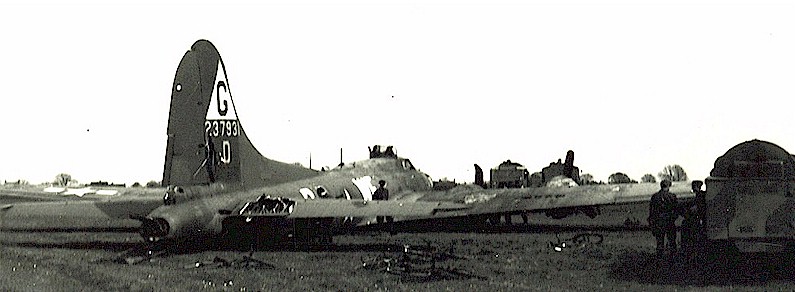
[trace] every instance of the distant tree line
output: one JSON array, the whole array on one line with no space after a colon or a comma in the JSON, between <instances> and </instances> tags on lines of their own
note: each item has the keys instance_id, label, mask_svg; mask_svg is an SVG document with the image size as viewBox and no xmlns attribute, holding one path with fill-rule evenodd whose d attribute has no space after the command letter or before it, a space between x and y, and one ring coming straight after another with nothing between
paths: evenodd
<instances>
[{"instance_id":1,"label":"distant tree line","mask_svg":"<svg viewBox=\"0 0 795 292\"><path fill-rule=\"evenodd\" d=\"M55 179L53 182L54 185L59 186L67 186L71 183L69 182L74 182L71 175L67 173L61 173L57 175L56 175Z\"/></svg>"},{"instance_id":2,"label":"distant tree line","mask_svg":"<svg viewBox=\"0 0 795 292\"><path fill-rule=\"evenodd\" d=\"M676 164L672 165L667 165L662 171L658 173L659 180L667 179L674 182L679 181L687 181L688 177L686 173L682 167Z\"/></svg>"},{"instance_id":3,"label":"distant tree line","mask_svg":"<svg viewBox=\"0 0 795 292\"><path fill-rule=\"evenodd\" d=\"M150 188L156 188L161 186L161 183L158 181L152 180L148 182L145 185L145 187ZM135 182L130 186L135 188L144 187L144 185L140 185L142 184L138 182Z\"/></svg>"},{"instance_id":4,"label":"distant tree line","mask_svg":"<svg viewBox=\"0 0 795 292\"><path fill-rule=\"evenodd\" d=\"M641 182L646 183L654 183L656 182L656 178L651 174L649 174L647 173L641 177Z\"/></svg>"},{"instance_id":5,"label":"distant tree line","mask_svg":"<svg viewBox=\"0 0 795 292\"><path fill-rule=\"evenodd\" d=\"M632 179L627 175L621 172L617 172L613 174L611 174L608 178L608 184L613 184L632 183L636 183L638 182Z\"/></svg>"},{"instance_id":6,"label":"distant tree line","mask_svg":"<svg viewBox=\"0 0 795 292\"><path fill-rule=\"evenodd\" d=\"M657 174L660 181L666 179L674 182L687 181L688 177L684 169L679 164L674 164L663 167L665 168ZM617 172L610 175L608 179L608 184L633 183L638 183L623 172ZM658 181L653 174L648 173L641 176L641 182L646 183L654 183ZM589 179L593 179L589 174Z\"/></svg>"}]
</instances>

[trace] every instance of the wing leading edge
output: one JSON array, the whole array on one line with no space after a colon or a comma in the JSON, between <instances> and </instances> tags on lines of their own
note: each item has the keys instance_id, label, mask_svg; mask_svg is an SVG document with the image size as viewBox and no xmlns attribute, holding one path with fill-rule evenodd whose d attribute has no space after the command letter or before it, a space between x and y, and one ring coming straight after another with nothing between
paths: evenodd
<instances>
[{"instance_id":1,"label":"wing leading edge","mask_svg":"<svg viewBox=\"0 0 795 292\"><path fill-rule=\"evenodd\" d=\"M432 218L439 218L488 214L501 214L515 212L533 212L564 208L583 207L588 207L617 204L644 203L648 201L653 194L659 190L659 186L655 184L619 184L617 185L606 185L553 188L549 187L539 188L504 189L483 189L479 187L469 186L461 187L443 192L412 193L402 194L398 201L416 201L445 202L463 204L470 207L469 208L434 214ZM678 198L687 200L694 196L689 187L690 183L675 183L670 191L676 194Z\"/></svg>"},{"instance_id":2,"label":"wing leading edge","mask_svg":"<svg viewBox=\"0 0 795 292\"><path fill-rule=\"evenodd\" d=\"M141 222L132 218L142 217L163 204L162 198L149 197L120 200L94 201L66 201L10 204L0 206L0 231L49 232L107 232L111 231L124 232L138 232Z\"/></svg>"},{"instance_id":3,"label":"wing leading edge","mask_svg":"<svg viewBox=\"0 0 795 292\"><path fill-rule=\"evenodd\" d=\"M0 206L0 231L49 232L139 232L142 223L138 218L143 218L162 205L162 199L152 197L126 200L88 201L68 201L37 203L19 203ZM455 211L470 208L468 205L445 202L422 202L343 200L288 200L289 208L277 209L249 206L245 206L236 212L230 212L229 217L239 216L244 217L282 217L288 219L363 217L386 216L403 216L407 217L430 216L444 212Z\"/></svg>"},{"instance_id":4,"label":"wing leading edge","mask_svg":"<svg viewBox=\"0 0 795 292\"><path fill-rule=\"evenodd\" d=\"M334 218L357 217L392 216L430 216L438 213L462 210L471 207L467 205L447 202L429 202L417 201L413 202L395 201L336 200L300 200L296 201L287 199L274 198L259 205L246 205L234 214L245 217L264 217L305 218Z\"/></svg>"}]
</instances>

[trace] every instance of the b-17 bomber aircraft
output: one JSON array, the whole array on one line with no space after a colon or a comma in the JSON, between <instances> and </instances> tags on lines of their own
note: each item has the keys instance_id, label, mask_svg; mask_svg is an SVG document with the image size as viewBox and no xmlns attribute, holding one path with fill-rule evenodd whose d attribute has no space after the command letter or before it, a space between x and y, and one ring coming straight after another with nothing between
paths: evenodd
<instances>
[{"instance_id":1,"label":"b-17 bomber aircraft","mask_svg":"<svg viewBox=\"0 0 795 292\"><path fill-rule=\"evenodd\" d=\"M203 239L231 238L236 241L291 238L299 243L329 244L335 231L367 224L370 217L389 216L407 223L417 219L432 220L439 218L485 216L531 211L568 210L574 213L580 208L638 200L647 200L656 189L640 188L629 185L617 185L592 187L486 190L479 188L463 188L449 192L433 192L431 178L416 169L408 159L390 155L347 164L327 171L318 171L269 159L260 154L248 139L237 115L223 61L214 45L205 40L198 40L184 56L178 67L172 88L164 169L161 196L136 195L131 192L101 200L79 201L26 202L0 205L0 230L19 232L62 232L66 231L137 232L149 243L165 244ZM388 201L371 200L379 180L387 181L391 195ZM672 191L681 196L690 194L686 185L676 184Z\"/></svg>"}]
</instances>

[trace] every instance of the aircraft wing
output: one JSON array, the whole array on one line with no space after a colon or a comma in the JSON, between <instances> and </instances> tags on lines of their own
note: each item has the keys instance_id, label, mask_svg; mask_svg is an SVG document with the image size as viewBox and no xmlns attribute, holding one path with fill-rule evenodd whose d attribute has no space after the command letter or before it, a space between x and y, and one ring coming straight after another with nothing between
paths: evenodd
<instances>
[{"instance_id":1,"label":"aircraft wing","mask_svg":"<svg viewBox=\"0 0 795 292\"><path fill-rule=\"evenodd\" d=\"M29 202L5 204L0 205L0 231L64 232L94 232L117 231L136 232L141 225L140 221L133 218L145 216L163 204L162 198L151 196L146 197L134 197L101 201L71 200L44 202Z\"/></svg>"},{"instance_id":2,"label":"aircraft wing","mask_svg":"<svg viewBox=\"0 0 795 292\"><path fill-rule=\"evenodd\" d=\"M401 194L397 201L423 201L444 202L464 204L470 208L434 214L436 218L485 214L496 214L516 212L535 212L559 209L617 204L639 203L648 202L652 194L659 190L659 185L651 183L643 183L639 184L591 185L572 187L552 187L501 189L484 189L473 185L457 187L448 191L440 191L421 193L413 193ZM675 183L671 188L671 192L676 194L679 199L686 200L695 196L690 190L690 183Z\"/></svg>"},{"instance_id":3,"label":"aircraft wing","mask_svg":"<svg viewBox=\"0 0 795 292\"><path fill-rule=\"evenodd\" d=\"M10 202L43 201L53 201L62 200L62 198L57 196L42 192L29 191L25 190L0 189L0 202Z\"/></svg>"},{"instance_id":4,"label":"aircraft wing","mask_svg":"<svg viewBox=\"0 0 795 292\"><path fill-rule=\"evenodd\" d=\"M424 202L420 201L412 202L391 201L329 200L310 200L297 204L295 210L288 218L338 217L357 217L380 216L414 216L431 215L458 210L469 209L468 205L445 202Z\"/></svg>"},{"instance_id":5,"label":"aircraft wing","mask_svg":"<svg viewBox=\"0 0 795 292\"><path fill-rule=\"evenodd\" d=\"M96 201L82 201L28 202L0 205L0 231L53 232L105 232L110 231L137 232L142 224L138 218L145 217L164 204L162 198L150 196ZM388 216L430 216L437 213L470 208L466 205L444 202L432 202L418 201L412 202L390 201L336 200L292 200L272 199L267 203L289 203L289 207L282 208L277 211L272 208L265 208L261 205L246 205L236 212L232 212L229 216L258 217L313 218Z\"/></svg>"},{"instance_id":6,"label":"aircraft wing","mask_svg":"<svg viewBox=\"0 0 795 292\"><path fill-rule=\"evenodd\" d=\"M146 190L142 189L129 191L123 188L119 189L92 189L88 187L82 188L44 187L46 188L28 186L12 187L2 186L0 189L0 204L12 202L39 201L52 201L77 200L98 200L111 196L122 195L126 193L130 193L151 192L151 190ZM158 194L162 194L162 190L158 190Z\"/></svg>"},{"instance_id":7,"label":"aircraft wing","mask_svg":"<svg viewBox=\"0 0 795 292\"><path fill-rule=\"evenodd\" d=\"M355 217L394 216L430 216L438 213L456 211L471 208L468 205L448 202L404 201L376 201L354 200L292 200L274 199L259 205L246 205L233 214L238 216L249 217L271 217L298 218L332 218Z\"/></svg>"},{"instance_id":8,"label":"aircraft wing","mask_svg":"<svg viewBox=\"0 0 795 292\"><path fill-rule=\"evenodd\" d=\"M646 202L658 188L655 184L622 184L572 187L566 188L484 189L473 186L465 186L446 191L406 193L396 195L394 200L386 201L340 200L297 200L281 198L265 199L247 203L234 209L226 211L228 216L253 217L324 218L391 216L398 220L427 219L524 212L538 212L615 204ZM0 203L0 231L13 231L65 232L70 231L121 231L134 232L139 230L141 223L139 219L150 215L152 211L163 205L163 199L158 196L130 196L104 200L71 200L44 202ZM685 199L693 196L686 183L676 183L671 190L679 197Z\"/></svg>"}]
</instances>

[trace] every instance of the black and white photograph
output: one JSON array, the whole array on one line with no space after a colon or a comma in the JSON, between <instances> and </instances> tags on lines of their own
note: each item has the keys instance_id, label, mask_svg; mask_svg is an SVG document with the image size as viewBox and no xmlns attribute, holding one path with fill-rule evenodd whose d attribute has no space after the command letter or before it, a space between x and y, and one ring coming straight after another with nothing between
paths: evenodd
<instances>
[{"instance_id":1,"label":"black and white photograph","mask_svg":"<svg viewBox=\"0 0 795 292\"><path fill-rule=\"evenodd\" d=\"M0 78L3 82L0 122L5 133L0 145L0 291L647 291L794 290L795 281L795 155L792 102L795 90L795 3L788 1L656 1L503 0L358 1L9 1L0 4Z\"/></svg>"}]
</instances>

